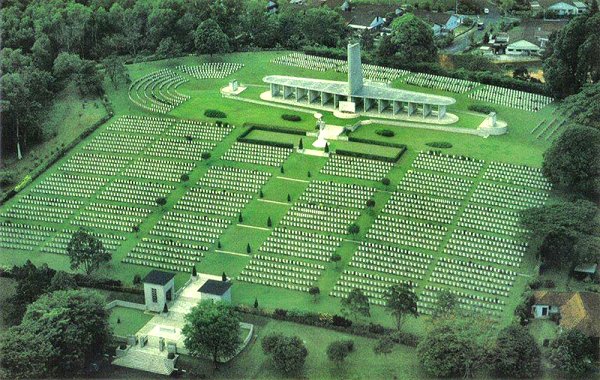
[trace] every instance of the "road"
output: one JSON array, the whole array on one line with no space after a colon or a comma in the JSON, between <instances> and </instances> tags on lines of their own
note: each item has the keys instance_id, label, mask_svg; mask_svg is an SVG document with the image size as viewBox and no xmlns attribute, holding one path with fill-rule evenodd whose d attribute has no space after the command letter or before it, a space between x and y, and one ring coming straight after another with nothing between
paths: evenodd
<instances>
[{"instance_id":1,"label":"road","mask_svg":"<svg viewBox=\"0 0 600 380\"><path fill-rule=\"evenodd\" d=\"M469 41L470 35L475 34L476 39L481 39L485 31L479 31L476 26L469 31L455 38L452 44L441 51L448 54L458 54L468 49L470 44ZM479 22L483 21L485 25L498 23L503 18L500 9L491 1L487 1L485 6L489 9L489 14L482 14L477 16L478 20L475 22Z\"/></svg>"}]
</instances>

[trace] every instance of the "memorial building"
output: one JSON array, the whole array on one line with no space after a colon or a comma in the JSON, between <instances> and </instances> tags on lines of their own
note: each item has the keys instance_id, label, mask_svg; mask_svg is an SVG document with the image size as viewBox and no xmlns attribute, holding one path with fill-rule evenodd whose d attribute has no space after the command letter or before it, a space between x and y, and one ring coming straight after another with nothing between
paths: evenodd
<instances>
[{"instance_id":1,"label":"memorial building","mask_svg":"<svg viewBox=\"0 0 600 380\"><path fill-rule=\"evenodd\" d=\"M410 91L389 87L382 84L365 83L362 69L360 47L358 43L348 44L348 82L295 77L276 75L270 75L263 78L264 82L270 85L270 100L274 101L349 113L375 113L383 116L402 118L420 116L424 118L443 120L447 118L447 107L457 102L454 98Z\"/></svg>"}]
</instances>

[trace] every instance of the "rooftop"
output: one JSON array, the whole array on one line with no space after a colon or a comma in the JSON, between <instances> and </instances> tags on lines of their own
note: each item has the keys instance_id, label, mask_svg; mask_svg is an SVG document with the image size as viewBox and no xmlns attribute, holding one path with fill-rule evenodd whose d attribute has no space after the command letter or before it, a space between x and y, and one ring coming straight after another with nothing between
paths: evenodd
<instances>
[{"instance_id":1,"label":"rooftop","mask_svg":"<svg viewBox=\"0 0 600 380\"><path fill-rule=\"evenodd\" d=\"M346 96L352 95L357 97L386 100L391 101L399 101L415 103L424 103L432 105L453 105L456 101L454 98L415 92L393 88L384 87L365 84L357 93L351 94L347 82L294 77L275 75L271 75L263 78L264 82L292 87L296 87L316 91L322 91L328 93Z\"/></svg>"},{"instance_id":2,"label":"rooftop","mask_svg":"<svg viewBox=\"0 0 600 380\"><path fill-rule=\"evenodd\" d=\"M560 326L567 329L576 329L588 336L593 337L600 337L600 294L589 292L566 292L544 291L537 291L533 293L537 304L556 306L560 307Z\"/></svg>"},{"instance_id":3,"label":"rooftop","mask_svg":"<svg viewBox=\"0 0 600 380\"><path fill-rule=\"evenodd\" d=\"M147 283L159 285L164 285L168 283L172 279L175 277L175 273L153 270L147 274L142 281L143 283Z\"/></svg>"},{"instance_id":4,"label":"rooftop","mask_svg":"<svg viewBox=\"0 0 600 380\"><path fill-rule=\"evenodd\" d=\"M198 292L203 293L216 295L220 296L224 294L230 289L232 284L227 281L220 281L209 279L198 289Z\"/></svg>"}]
</instances>

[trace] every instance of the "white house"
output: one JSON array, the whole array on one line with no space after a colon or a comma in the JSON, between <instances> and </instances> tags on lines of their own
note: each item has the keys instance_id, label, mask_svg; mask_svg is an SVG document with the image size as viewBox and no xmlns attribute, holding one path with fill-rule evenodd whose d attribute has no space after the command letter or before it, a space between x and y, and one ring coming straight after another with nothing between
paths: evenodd
<instances>
[{"instance_id":1,"label":"white house","mask_svg":"<svg viewBox=\"0 0 600 380\"><path fill-rule=\"evenodd\" d=\"M524 40L520 40L515 42L508 45L506 49L506 54L511 55L536 55L540 53L541 49L540 47L528 41Z\"/></svg>"},{"instance_id":2,"label":"white house","mask_svg":"<svg viewBox=\"0 0 600 380\"><path fill-rule=\"evenodd\" d=\"M201 300L211 299L217 301L231 302L231 282L227 281L221 281L209 279L197 290L201 295Z\"/></svg>"},{"instance_id":3,"label":"white house","mask_svg":"<svg viewBox=\"0 0 600 380\"><path fill-rule=\"evenodd\" d=\"M587 6L585 3L578 1L562 1L549 5L545 10L556 13L559 16L572 16L581 14L587 11Z\"/></svg>"},{"instance_id":4,"label":"white house","mask_svg":"<svg viewBox=\"0 0 600 380\"><path fill-rule=\"evenodd\" d=\"M161 312L166 304L170 303L173 300L175 292L174 287L174 281L175 273L152 270L142 281L144 285L144 292L146 309L155 312Z\"/></svg>"}]
</instances>

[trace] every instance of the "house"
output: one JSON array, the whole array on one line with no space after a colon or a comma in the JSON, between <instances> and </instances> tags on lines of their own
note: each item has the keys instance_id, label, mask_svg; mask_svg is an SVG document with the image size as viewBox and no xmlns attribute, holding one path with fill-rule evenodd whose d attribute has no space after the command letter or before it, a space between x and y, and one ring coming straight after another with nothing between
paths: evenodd
<instances>
[{"instance_id":1,"label":"house","mask_svg":"<svg viewBox=\"0 0 600 380\"><path fill-rule=\"evenodd\" d=\"M266 7L268 13L276 13L278 10L278 5L275 1L271 0L269 0Z\"/></svg>"},{"instance_id":2,"label":"house","mask_svg":"<svg viewBox=\"0 0 600 380\"><path fill-rule=\"evenodd\" d=\"M435 36L444 35L454 31L456 28L462 24L462 17L458 15L454 14L435 12L420 10L414 10L414 14L418 17L430 24L432 24L432 28Z\"/></svg>"},{"instance_id":3,"label":"house","mask_svg":"<svg viewBox=\"0 0 600 380\"><path fill-rule=\"evenodd\" d=\"M231 288L232 284L228 281L221 281L209 279L198 289L202 300L211 299L217 301L231 302Z\"/></svg>"},{"instance_id":4,"label":"house","mask_svg":"<svg viewBox=\"0 0 600 380\"><path fill-rule=\"evenodd\" d=\"M142 281L144 285L145 306L147 310L158 312L163 311L164 305L174 300L174 281L175 273L161 271L155 270L151 270Z\"/></svg>"},{"instance_id":5,"label":"house","mask_svg":"<svg viewBox=\"0 0 600 380\"><path fill-rule=\"evenodd\" d=\"M532 311L534 318L543 319L550 318L559 320L559 325L560 329L577 329L592 340L596 349L600 350L600 294L591 292L566 292L544 291L534 291L534 304L532 307Z\"/></svg>"},{"instance_id":6,"label":"house","mask_svg":"<svg viewBox=\"0 0 600 380\"><path fill-rule=\"evenodd\" d=\"M576 266L573 271L576 278L583 280L587 279L589 280L593 279L597 276L598 272L597 267L598 269L598 264L594 263L585 263Z\"/></svg>"},{"instance_id":7,"label":"house","mask_svg":"<svg viewBox=\"0 0 600 380\"><path fill-rule=\"evenodd\" d=\"M376 30L383 27L386 21L386 19L382 17L376 16L367 28L369 30Z\"/></svg>"},{"instance_id":8,"label":"house","mask_svg":"<svg viewBox=\"0 0 600 380\"><path fill-rule=\"evenodd\" d=\"M578 15L587 12L588 8L587 4L581 1L571 0L535 0L530 3L532 11L537 13L544 12L547 18L550 13L554 14L560 17L566 17Z\"/></svg>"},{"instance_id":9,"label":"house","mask_svg":"<svg viewBox=\"0 0 600 380\"><path fill-rule=\"evenodd\" d=\"M525 56L534 55L538 55L542 49L538 46L528 41L524 40L520 40L513 43L507 45L506 50L506 55L527 55Z\"/></svg>"}]
</instances>

